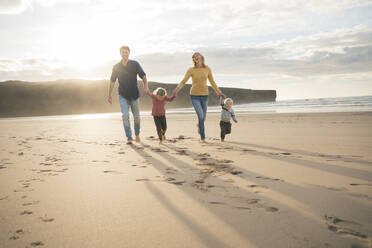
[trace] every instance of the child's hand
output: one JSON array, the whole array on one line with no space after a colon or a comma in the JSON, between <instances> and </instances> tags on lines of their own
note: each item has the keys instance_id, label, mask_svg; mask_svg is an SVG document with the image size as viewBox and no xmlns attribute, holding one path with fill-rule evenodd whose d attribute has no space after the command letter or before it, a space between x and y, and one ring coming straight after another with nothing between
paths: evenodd
<instances>
[{"instance_id":1,"label":"child's hand","mask_svg":"<svg viewBox=\"0 0 372 248\"><path fill-rule=\"evenodd\" d=\"M178 88L176 87L173 91L173 95L176 96L177 96L178 92Z\"/></svg>"}]
</instances>

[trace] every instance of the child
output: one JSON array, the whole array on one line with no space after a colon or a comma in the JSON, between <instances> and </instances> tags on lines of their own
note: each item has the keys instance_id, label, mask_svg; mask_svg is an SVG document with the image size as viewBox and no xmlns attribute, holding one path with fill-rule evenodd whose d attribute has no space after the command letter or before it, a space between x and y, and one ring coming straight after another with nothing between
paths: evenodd
<instances>
[{"instance_id":1,"label":"child","mask_svg":"<svg viewBox=\"0 0 372 248\"><path fill-rule=\"evenodd\" d=\"M173 101L176 96L173 93L173 96L169 98L167 95L167 91L163 88L159 87L151 93L148 89L144 91L144 92L152 98L152 113L156 127L160 142L158 143L161 144L166 139L165 134L167 127L165 113L165 103L166 101L170 102Z\"/></svg>"},{"instance_id":2,"label":"child","mask_svg":"<svg viewBox=\"0 0 372 248\"><path fill-rule=\"evenodd\" d=\"M230 119L232 118L236 124L238 122L236 119L235 114L233 108L232 110L233 100L230 98L226 98L222 103L222 97L221 99L221 108L222 106L221 115L220 127L221 129L221 141L223 142L226 134L230 134L231 132L231 124Z\"/></svg>"}]
</instances>

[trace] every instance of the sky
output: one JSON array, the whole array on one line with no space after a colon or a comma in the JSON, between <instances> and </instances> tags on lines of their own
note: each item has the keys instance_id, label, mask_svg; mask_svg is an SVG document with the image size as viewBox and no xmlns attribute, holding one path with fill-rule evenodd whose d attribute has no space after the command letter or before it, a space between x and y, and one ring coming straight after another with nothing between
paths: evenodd
<instances>
[{"instance_id":1,"label":"sky","mask_svg":"<svg viewBox=\"0 0 372 248\"><path fill-rule=\"evenodd\" d=\"M206 63L212 70L215 80L220 87L232 87L252 89L270 89L277 90L278 100L372 95L372 0L202 0L25 0L0 0L0 81L12 80L35 81L52 81L60 79L109 79L113 65L120 61L119 46L128 45L131 49L130 58L138 61L146 72L148 80L167 83L180 83L187 69L192 66L191 57L194 51L201 52L205 57Z\"/></svg>"}]
</instances>

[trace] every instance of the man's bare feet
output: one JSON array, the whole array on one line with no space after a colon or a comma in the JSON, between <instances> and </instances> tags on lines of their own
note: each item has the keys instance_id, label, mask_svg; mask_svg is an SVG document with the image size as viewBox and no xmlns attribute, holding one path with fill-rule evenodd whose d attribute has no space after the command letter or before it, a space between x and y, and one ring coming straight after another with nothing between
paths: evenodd
<instances>
[{"instance_id":1,"label":"man's bare feet","mask_svg":"<svg viewBox=\"0 0 372 248\"><path fill-rule=\"evenodd\" d=\"M166 136L164 135L162 135L162 139L163 141L166 140Z\"/></svg>"},{"instance_id":2,"label":"man's bare feet","mask_svg":"<svg viewBox=\"0 0 372 248\"><path fill-rule=\"evenodd\" d=\"M159 142L159 145L163 145L163 141L161 139Z\"/></svg>"},{"instance_id":3,"label":"man's bare feet","mask_svg":"<svg viewBox=\"0 0 372 248\"><path fill-rule=\"evenodd\" d=\"M135 142L136 141L137 142L141 142L141 140L139 136L136 136Z\"/></svg>"},{"instance_id":4,"label":"man's bare feet","mask_svg":"<svg viewBox=\"0 0 372 248\"><path fill-rule=\"evenodd\" d=\"M132 141L134 140L129 140L125 143L128 144L132 144L133 142Z\"/></svg>"}]
</instances>

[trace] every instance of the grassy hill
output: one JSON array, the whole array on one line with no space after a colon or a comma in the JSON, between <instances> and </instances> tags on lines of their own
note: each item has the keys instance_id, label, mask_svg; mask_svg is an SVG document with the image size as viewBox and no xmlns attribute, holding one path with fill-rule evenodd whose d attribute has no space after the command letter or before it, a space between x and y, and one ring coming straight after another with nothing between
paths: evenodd
<instances>
[{"instance_id":1,"label":"grassy hill","mask_svg":"<svg viewBox=\"0 0 372 248\"><path fill-rule=\"evenodd\" d=\"M111 106L107 101L109 82L105 80L59 80L51 82L36 82L10 81L0 82L0 117L38 116L43 115L77 114L84 113L120 112L120 108L118 103L117 84L114 90L113 103ZM233 88L220 87L224 94L234 99L235 104L276 101L276 90L256 90ZM167 104L167 108L192 107L189 93L191 85L187 83L173 102ZM147 110L151 109L151 98L143 94L143 88L141 80L139 86L141 96L140 101L141 110ZM168 95L171 95L172 91L176 86L176 84L166 84L155 82L149 82L149 87L151 91L158 87L163 87L168 90ZM209 105L217 105L219 99L212 88L209 87Z\"/></svg>"}]
</instances>

